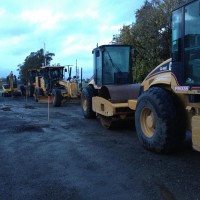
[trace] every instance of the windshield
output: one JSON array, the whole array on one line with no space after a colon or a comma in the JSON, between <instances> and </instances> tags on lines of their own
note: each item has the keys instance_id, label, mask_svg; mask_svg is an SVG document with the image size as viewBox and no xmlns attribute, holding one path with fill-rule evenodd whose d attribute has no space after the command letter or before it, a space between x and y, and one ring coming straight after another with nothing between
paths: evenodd
<instances>
[{"instance_id":1,"label":"windshield","mask_svg":"<svg viewBox=\"0 0 200 200\"><path fill-rule=\"evenodd\" d=\"M181 60L181 46L182 30L182 9L179 9L175 11L174 12L172 16L172 58L173 62L180 62Z\"/></svg>"},{"instance_id":2,"label":"windshield","mask_svg":"<svg viewBox=\"0 0 200 200\"><path fill-rule=\"evenodd\" d=\"M51 71L51 75L53 79L62 79L63 77L63 68L52 68Z\"/></svg>"},{"instance_id":3,"label":"windshield","mask_svg":"<svg viewBox=\"0 0 200 200\"><path fill-rule=\"evenodd\" d=\"M54 67L50 67L42 69L41 73L44 78L49 80L50 79L58 79L56 80L61 79L62 81L63 77L63 67L58 67L52 68Z\"/></svg>"},{"instance_id":4,"label":"windshield","mask_svg":"<svg viewBox=\"0 0 200 200\"><path fill-rule=\"evenodd\" d=\"M200 85L200 24L199 5L199 1L193 2L195 3L190 4L185 7L185 31L184 42L185 46L184 48L185 70L186 68L185 75L185 81L187 84L196 85Z\"/></svg>"},{"instance_id":5,"label":"windshield","mask_svg":"<svg viewBox=\"0 0 200 200\"><path fill-rule=\"evenodd\" d=\"M114 46L106 46L104 51L103 52L103 70L104 84L112 84L115 82L115 78L118 76L128 76L130 67L129 68L130 62L130 47L126 46L117 47L117 48Z\"/></svg>"}]
</instances>

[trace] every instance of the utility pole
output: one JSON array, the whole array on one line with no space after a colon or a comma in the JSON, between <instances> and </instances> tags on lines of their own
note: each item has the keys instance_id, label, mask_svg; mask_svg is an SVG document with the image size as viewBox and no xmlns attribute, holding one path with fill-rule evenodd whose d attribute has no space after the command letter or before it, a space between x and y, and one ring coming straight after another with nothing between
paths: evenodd
<instances>
[{"instance_id":1,"label":"utility pole","mask_svg":"<svg viewBox=\"0 0 200 200\"><path fill-rule=\"evenodd\" d=\"M77 65L77 58L76 61L76 78L78 82L79 76L79 69Z\"/></svg>"},{"instance_id":2,"label":"utility pole","mask_svg":"<svg viewBox=\"0 0 200 200\"><path fill-rule=\"evenodd\" d=\"M46 55L45 42L44 45L44 66L46 66Z\"/></svg>"}]
</instances>

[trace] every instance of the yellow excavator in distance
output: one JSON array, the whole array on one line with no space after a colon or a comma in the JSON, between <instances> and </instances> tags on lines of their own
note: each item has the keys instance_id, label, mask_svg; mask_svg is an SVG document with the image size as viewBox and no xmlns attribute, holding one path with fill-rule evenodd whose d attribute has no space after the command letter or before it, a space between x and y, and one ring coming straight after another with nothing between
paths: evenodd
<instances>
[{"instance_id":1,"label":"yellow excavator in distance","mask_svg":"<svg viewBox=\"0 0 200 200\"><path fill-rule=\"evenodd\" d=\"M18 88L17 79L15 75L14 76L12 70L10 74L11 75L8 75L6 79L6 84L5 82L2 86L2 96L4 97L8 97L21 96L22 94L20 90Z\"/></svg>"},{"instance_id":2,"label":"yellow excavator in distance","mask_svg":"<svg viewBox=\"0 0 200 200\"><path fill-rule=\"evenodd\" d=\"M68 101L79 100L81 92L78 86L78 82L77 77L71 78L71 68L69 68L69 76L67 80L64 79L64 74L67 70L62 66L44 66L40 68L40 72L35 78L35 87L33 96L34 96L36 102L47 102L48 96L51 96L53 106L59 107L64 101Z\"/></svg>"}]
</instances>

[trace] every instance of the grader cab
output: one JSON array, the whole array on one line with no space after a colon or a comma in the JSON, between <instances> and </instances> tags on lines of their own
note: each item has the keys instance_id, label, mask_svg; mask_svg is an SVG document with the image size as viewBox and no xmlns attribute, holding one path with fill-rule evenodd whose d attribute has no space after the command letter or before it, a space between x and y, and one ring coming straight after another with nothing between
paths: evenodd
<instances>
[{"instance_id":1,"label":"grader cab","mask_svg":"<svg viewBox=\"0 0 200 200\"><path fill-rule=\"evenodd\" d=\"M38 74L35 78L35 87L34 96L35 100L40 102L47 101L49 95L50 96L52 97L52 102L54 106L61 106L61 104L64 100L67 101L73 99L78 99L80 96L80 92L78 88L78 83L76 79L71 79L68 81L64 80L64 78L65 68L61 66L46 66L40 68L40 74Z\"/></svg>"},{"instance_id":2,"label":"grader cab","mask_svg":"<svg viewBox=\"0 0 200 200\"><path fill-rule=\"evenodd\" d=\"M172 12L172 58L162 63L153 70L144 80L141 84L126 84L131 76L131 72L126 68L120 68L128 65L129 55L122 62L122 58L126 51L127 53L131 51L123 49L123 53L119 54L111 53L113 51L103 48L93 50L94 56L94 78L82 92L82 107L84 116L88 118L93 118L100 115L100 119L104 119L104 123L109 127L113 119L117 117L123 119L127 117L127 114L133 112L135 121L136 132L143 147L151 151L162 153L168 153L178 148L182 143L185 138L186 132L191 133L192 145L195 150L200 151L200 16L199 12L200 8L200 0L194 0L181 6ZM111 75L105 74L112 71ZM109 49L117 48L114 46Z\"/></svg>"}]
</instances>

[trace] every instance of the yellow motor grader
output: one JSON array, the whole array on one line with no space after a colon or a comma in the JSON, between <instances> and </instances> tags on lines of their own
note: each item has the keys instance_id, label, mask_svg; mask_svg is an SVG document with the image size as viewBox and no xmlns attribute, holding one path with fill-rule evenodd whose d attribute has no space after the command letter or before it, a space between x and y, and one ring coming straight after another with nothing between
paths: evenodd
<instances>
[{"instance_id":1,"label":"yellow motor grader","mask_svg":"<svg viewBox=\"0 0 200 200\"><path fill-rule=\"evenodd\" d=\"M21 92L18 88L17 81L17 79L15 75L14 76L12 71L11 71L10 75L8 75L6 79L6 84L5 82L2 86L3 93L2 91L2 96L7 97L21 96Z\"/></svg>"},{"instance_id":2,"label":"yellow motor grader","mask_svg":"<svg viewBox=\"0 0 200 200\"><path fill-rule=\"evenodd\" d=\"M33 95L36 101L41 102L47 101L49 95L50 97L51 95L53 105L58 107L61 106L62 102L76 99L77 100L80 96L80 92L78 86L78 82L76 78L76 76L73 80L71 77L71 69L70 69L68 81L64 80L64 74L66 70L63 66L45 66L40 68L40 72L35 78L35 88L34 93Z\"/></svg>"},{"instance_id":3,"label":"yellow motor grader","mask_svg":"<svg viewBox=\"0 0 200 200\"><path fill-rule=\"evenodd\" d=\"M22 95L28 97L33 97L33 96L35 89L35 80L36 76L39 76L40 74L40 69L29 69L28 71L27 69L26 76L26 83L25 85L21 85L20 88Z\"/></svg>"},{"instance_id":4,"label":"yellow motor grader","mask_svg":"<svg viewBox=\"0 0 200 200\"><path fill-rule=\"evenodd\" d=\"M26 95L29 97L33 97L35 89L35 85L36 77L39 77L40 75L40 69L31 69L27 71L27 84L25 88L26 92Z\"/></svg>"},{"instance_id":5,"label":"yellow motor grader","mask_svg":"<svg viewBox=\"0 0 200 200\"><path fill-rule=\"evenodd\" d=\"M81 96L82 107L83 113L86 118L93 118L99 116L104 126L109 128L115 119L126 119L132 111L134 114L136 132L141 143L146 149L156 152L165 153L171 152L180 146L185 137L186 131L192 134L192 145L195 150L200 151L200 17L199 13L200 7L200 0L194 0L189 3L183 5L176 9L172 13L172 57L155 68L144 80L141 84L132 84L130 81L131 74L130 67L130 56L131 48L128 46L110 45L106 45L98 47L93 50L94 60L94 77L83 90Z\"/></svg>"}]
</instances>

